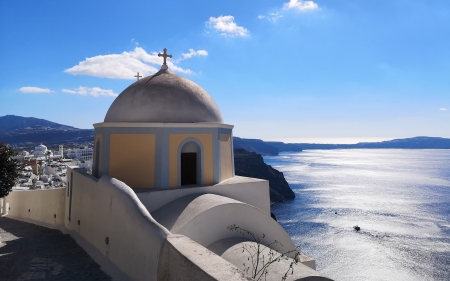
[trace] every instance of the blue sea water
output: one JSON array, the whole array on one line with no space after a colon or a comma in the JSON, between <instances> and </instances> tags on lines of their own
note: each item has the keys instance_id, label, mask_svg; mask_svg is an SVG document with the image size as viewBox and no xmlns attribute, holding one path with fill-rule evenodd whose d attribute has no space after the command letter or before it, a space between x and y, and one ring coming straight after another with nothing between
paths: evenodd
<instances>
[{"instance_id":1,"label":"blue sea water","mask_svg":"<svg viewBox=\"0 0 450 281\"><path fill-rule=\"evenodd\" d=\"M311 150L295 153L285 153L272 157L265 157L266 163L283 172L296 196L295 200L272 206L272 210L279 222L291 236L296 244L301 246L303 252L316 260L317 270L326 276L338 281L357 280L450 280L450 150L367 149L350 149L348 150ZM360 225L361 231L357 232L353 229L353 225Z\"/></svg>"}]
</instances>

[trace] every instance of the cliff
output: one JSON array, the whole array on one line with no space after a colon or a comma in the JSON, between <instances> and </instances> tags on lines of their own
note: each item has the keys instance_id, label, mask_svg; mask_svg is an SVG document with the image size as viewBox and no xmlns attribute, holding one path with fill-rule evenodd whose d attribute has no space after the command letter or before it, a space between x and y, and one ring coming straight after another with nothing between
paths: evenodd
<instances>
[{"instance_id":1,"label":"cliff","mask_svg":"<svg viewBox=\"0 0 450 281\"><path fill-rule=\"evenodd\" d=\"M245 139L237 137L233 137L233 147L236 149L243 149L250 152L255 152L262 155L267 155L274 156L278 155L278 149L271 145L259 139Z\"/></svg>"},{"instance_id":2,"label":"cliff","mask_svg":"<svg viewBox=\"0 0 450 281\"><path fill-rule=\"evenodd\" d=\"M292 191L284 177L283 173L273 168L265 163L261 155L254 152L249 152L243 149L234 149L235 175L264 179L269 181L270 189L270 199L272 203L282 202L286 200L295 198L295 193Z\"/></svg>"}]
</instances>

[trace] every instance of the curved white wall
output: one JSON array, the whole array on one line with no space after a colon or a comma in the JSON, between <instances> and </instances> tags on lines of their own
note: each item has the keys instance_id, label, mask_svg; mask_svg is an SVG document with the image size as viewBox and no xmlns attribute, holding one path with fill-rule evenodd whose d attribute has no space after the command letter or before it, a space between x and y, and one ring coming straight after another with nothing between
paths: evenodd
<instances>
[{"instance_id":1,"label":"curved white wall","mask_svg":"<svg viewBox=\"0 0 450 281\"><path fill-rule=\"evenodd\" d=\"M200 244L206 247L219 240L230 237L238 237L243 236L236 232L228 230L227 227L234 224L243 228L251 232L258 237L266 236L261 243L267 245L272 243L276 240L280 242L272 245L271 247L279 252L284 253L295 250L295 246L290 237L282 227L266 213L257 208L230 198L212 194L194 194L181 198L177 199L152 213L153 217L159 222L169 229L172 233L185 235ZM289 255L294 256L294 251Z\"/></svg>"},{"instance_id":2,"label":"curved white wall","mask_svg":"<svg viewBox=\"0 0 450 281\"><path fill-rule=\"evenodd\" d=\"M280 280L288 270L289 272L286 281L332 281L331 279L324 277L312 268L306 265L302 262L294 263L292 265L292 271L289 270L293 259L281 258L279 262L275 262L268 266L268 274L262 279L269 280ZM248 260L250 253L241 251L246 244L246 249L254 255L256 254L257 243L248 241L246 242L242 242L234 245L221 254L221 257L233 264L242 270L246 270L247 267L250 267L250 272L253 265L251 261ZM270 250L266 248L261 250L263 251L260 255L260 263L258 269L262 268L261 264L263 264L262 256L268 257ZM280 257L281 253L272 251L275 257ZM267 262L266 258L263 262Z\"/></svg>"},{"instance_id":3,"label":"curved white wall","mask_svg":"<svg viewBox=\"0 0 450 281\"><path fill-rule=\"evenodd\" d=\"M124 273L134 280L157 280L158 259L161 246L164 240L170 233L153 219L145 207L141 203L132 189L124 183L108 176L104 176L97 182L95 178L85 174L79 173L75 170L69 169L68 174L73 171L71 175L72 203L65 204L68 209L71 204L71 219L66 221L66 228L75 231L101 252ZM105 238L109 240L107 245Z\"/></svg>"},{"instance_id":4,"label":"curved white wall","mask_svg":"<svg viewBox=\"0 0 450 281\"><path fill-rule=\"evenodd\" d=\"M183 235L169 235L164 243L161 250L160 261L158 269L158 280L171 281L190 281L194 280L209 281L223 280L224 281L248 281L253 280L235 266Z\"/></svg>"},{"instance_id":5,"label":"curved white wall","mask_svg":"<svg viewBox=\"0 0 450 281\"><path fill-rule=\"evenodd\" d=\"M66 227L74 237L82 237L88 244L96 249L123 273L133 280L158 280L158 272L171 275L173 280L192 280L190 276L210 276L212 280L236 280L247 279L240 270L232 266L205 248L225 238L240 237L239 233L228 231L227 226L236 224L258 235L266 234L262 244L269 244L276 240L282 242L271 247L281 253L295 249L293 242L281 226L271 218L268 212L233 199L213 194L193 194L179 198L182 194L181 189L172 191L172 198L178 198L150 214L132 189L124 183L108 176L98 179L89 175L82 169L68 167L68 188L46 190L14 191L4 200L10 205L9 217L29 220L48 226ZM266 181L256 181L249 183L247 178L236 178L219 185L198 189L185 189L191 192L201 190L205 191L228 192L237 197L247 198L253 194L245 194L250 191L264 199L259 204L264 208L268 208L268 185ZM184 235L195 241L179 235L172 239L167 238L172 234L167 229L171 230L175 233ZM237 192L242 185L246 188ZM149 192L149 197L157 192ZM258 195L258 191L263 191L262 195Z\"/></svg>"},{"instance_id":6,"label":"curved white wall","mask_svg":"<svg viewBox=\"0 0 450 281\"><path fill-rule=\"evenodd\" d=\"M210 193L225 196L248 204L258 208L270 215L270 199L269 182L266 180L237 176L232 177L232 178L212 186L188 187L176 188L157 190L151 190L147 192L140 192L136 195L151 213L172 201L190 194L201 193Z\"/></svg>"}]
</instances>

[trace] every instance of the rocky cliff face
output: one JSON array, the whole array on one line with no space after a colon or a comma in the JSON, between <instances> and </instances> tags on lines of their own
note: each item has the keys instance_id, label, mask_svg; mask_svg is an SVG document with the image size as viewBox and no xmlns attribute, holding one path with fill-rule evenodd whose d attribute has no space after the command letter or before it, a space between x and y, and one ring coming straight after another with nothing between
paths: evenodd
<instances>
[{"instance_id":1,"label":"rocky cliff face","mask_svg":"<svg viewBox=\"0 0 450 281\"><path fill-rule=\"evenodd\" d=\"M269 165L265 164L261 155L254 152L249 152L243 149L234 149L235 175L257 178L269 180L270 190L270 198L272 203L281 202L286 200L295 198L294 192L292 191L284 177L283 173L273 168Z\"/></svg>"}]
</instances>

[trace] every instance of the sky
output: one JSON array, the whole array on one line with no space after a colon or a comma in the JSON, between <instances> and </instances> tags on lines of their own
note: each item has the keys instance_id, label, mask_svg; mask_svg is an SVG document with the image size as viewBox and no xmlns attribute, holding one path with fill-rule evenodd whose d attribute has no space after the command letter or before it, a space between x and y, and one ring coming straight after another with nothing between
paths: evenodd
<instances>
[{"instance_id":1,"label":"sky","mask_svg":"<svg viewBox=\"0 0 450 281\"><path fill-rule=\"evenodd\" d=\"M363 1L359 0L307 0L148 1L90 1L1 0L0 8L0 117L8 114L40 118L80 128L93 128L92 124L101 122L115 97L133 82L137 72L144 76L153 75L163 62L156 54L166 48L173 58L169 59L169 69L203 87L220 107L225 123L234 125L234 136L291 142L350 143L422 136L450 137L450 0L398 0Z\"/></svg>"}]
</instances>

